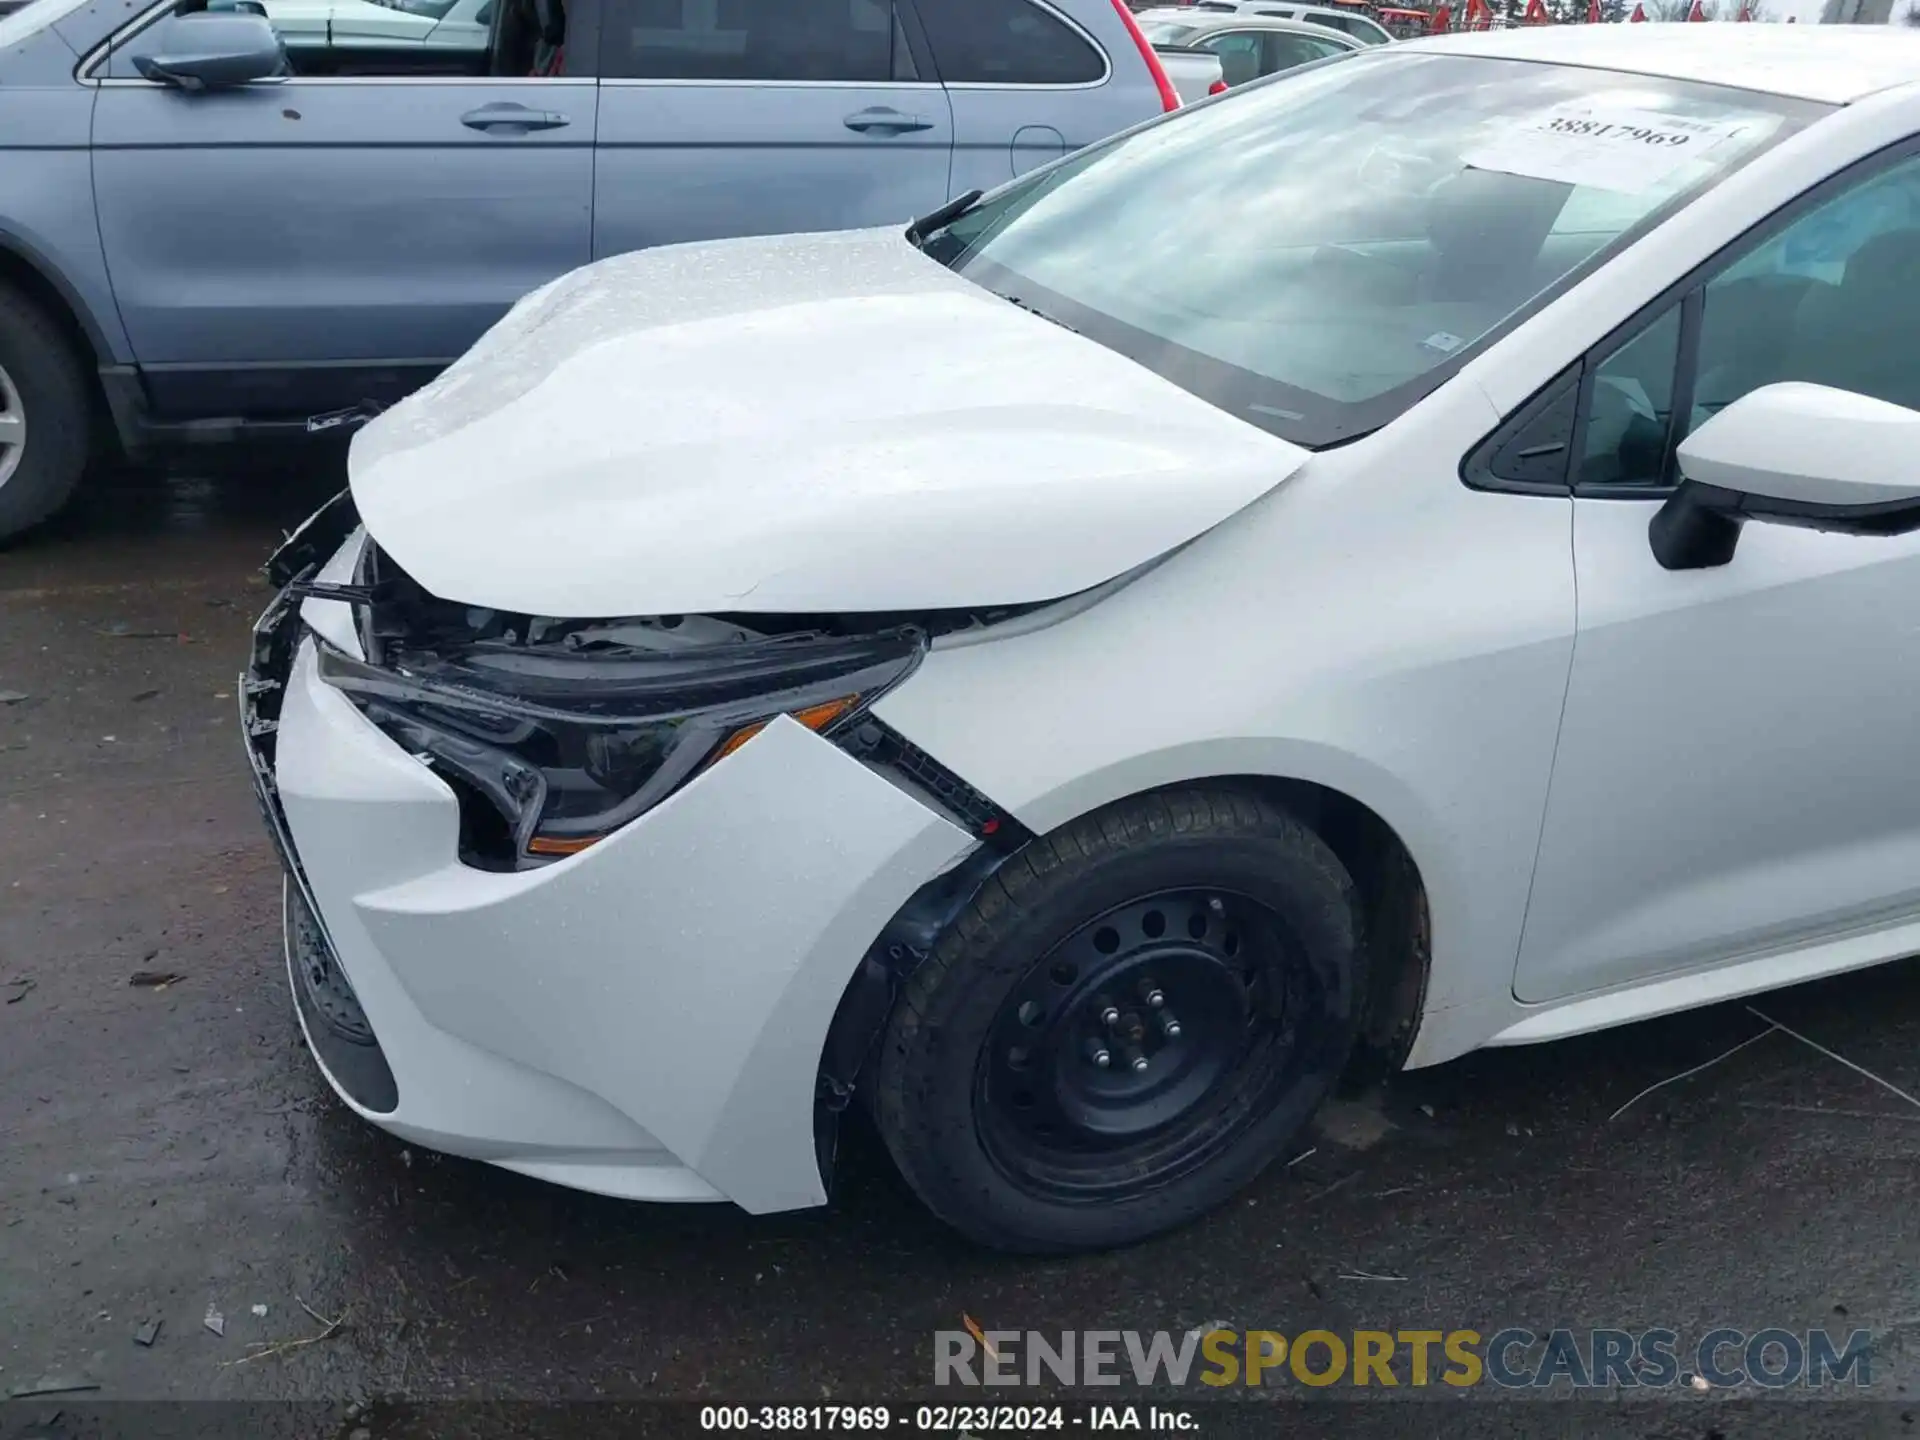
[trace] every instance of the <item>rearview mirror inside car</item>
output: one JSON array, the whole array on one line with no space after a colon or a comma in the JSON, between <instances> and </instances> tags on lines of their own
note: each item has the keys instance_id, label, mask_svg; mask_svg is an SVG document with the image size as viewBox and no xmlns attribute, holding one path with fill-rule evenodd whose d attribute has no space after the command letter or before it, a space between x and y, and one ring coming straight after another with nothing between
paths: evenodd
<instances>
[{"instance_id":1,"label":"rearview mirror inside car","mask_svg":"<svg viewBox=\"0 0 1920 1440\"><path fill-rule=\"evenodd\" d=\"M133 56L133 65L144 78L190 91L228 88L288 74L287 56L280 37L263 13L236 9L173 16L160 23L150 52Z\"/></svg>"},{"instance_id":2,"label":"rearview mirror inside car","mask_svg":"<svg viewBox=\"0 0 1920 1440\"><path fill-rule=\"evenodd\" d=\"M1742 397L1705 422L1678 447L1682 483L1651 520L1649 538L1658 563L1671 570L1714 567L1731 561L1743 524L1750 520L1859 535L1886 536L1920 530L1920 412L1855 393L1794 381L1765 386Z\"/></svg>"}]
</instances>

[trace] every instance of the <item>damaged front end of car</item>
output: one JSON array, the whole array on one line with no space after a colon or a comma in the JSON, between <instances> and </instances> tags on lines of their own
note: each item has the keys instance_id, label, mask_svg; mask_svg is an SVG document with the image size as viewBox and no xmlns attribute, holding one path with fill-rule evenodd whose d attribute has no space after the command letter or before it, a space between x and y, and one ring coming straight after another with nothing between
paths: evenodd
<instances>
[{"instance_id":1,"label":"damaged front end of car","mask_svg":"<svg viewBox=\"0 0 1920 1440\"><path fill-rule=\"evenodd\" d=\"M458 858L474 869L498 872L543 868L589 849L648 812L784 717L808 728L971 835L978 843L961 863L923 888L855 963L819 1059L816 1138L823 1177L830 1181L837 1123L905 977L926 957L941 929L1002 861L1030 837L1018 821L871 713L876 702L908 678L937 639L1003 622L1040 606L914 614L660 615L562 619L473 606L432 595L365 534L349 566L341 550L360 523L345 491L291 537L267 567L279 594L257 644L250 685L265 701L253 725L267 727L300 637L312 640L316 674L393 742L440 778L458 801ZM272 825L272 736L269 732L251 745ZM307 601L339 602L351 611L352 625L301 622ZM290 871L299 863L283 840Z\"/></svg>"},{"instance_id":2,"label":"damaged front end of car","mask_svg":"<svg viewBox=\"0 0 1920 1440\"><path fill-rule=\"evenodd\" d=\"M913 766L868 712L875 702L914 671L934 633L983 620L978 616L641 616L564 620L468 606L430 595L368 539L362 546L351 584L313 581L310 554L278 565L295 596L350 604L362 653L357 656L315 635L317 673L388 737L440 777L460 802L460 859L476 869L515 870L544 865L589 848L637 818L784 716L866 758ZM997 828L998 817L962 800L974 827ZM950 810L936 776L917 782Z\"/></svg>"}]
</instances>

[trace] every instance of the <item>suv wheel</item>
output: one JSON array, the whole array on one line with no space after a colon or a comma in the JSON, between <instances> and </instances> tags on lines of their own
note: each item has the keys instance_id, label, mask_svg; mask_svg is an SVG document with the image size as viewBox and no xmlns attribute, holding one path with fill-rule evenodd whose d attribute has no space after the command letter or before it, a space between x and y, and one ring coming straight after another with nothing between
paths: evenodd
<instances>
[{"instance_id":1,"label":"suv wheel","mask_svg":"<svg viewBox=\"0 0 1920 1440\"><path fill-rule=\"evenodd\" d=\"M1195 1218L1237 1192L1298 1135L1338 1078L1354 1038L1362 964L1353 883L1331 850L1298 820L1259 797L1227 789L1201 788L1134 797L1033 842L991 878L912 975L884 1034L873 1087L876 1122L906 1179L936 1213L975 1240L1015 1252L1059 1252L1126 1245Z\"/></svg>"},{"instance_id":2,"label":"suv wheel","mask_svg":"<svg viewBox=\"0 0 1920 1440\"><path fill-rule=\"evenodd\" d=\"M39 308L18 293L0 290L0 540L49 518L68 500L83 474L89 455L91 408L87 378L64 334Z\"/></svg>"}]
</instances>

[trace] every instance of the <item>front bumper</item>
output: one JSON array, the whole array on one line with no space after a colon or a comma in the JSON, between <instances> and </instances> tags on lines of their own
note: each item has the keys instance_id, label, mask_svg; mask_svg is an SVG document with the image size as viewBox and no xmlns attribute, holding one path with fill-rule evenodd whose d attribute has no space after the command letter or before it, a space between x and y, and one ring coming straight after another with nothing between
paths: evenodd
<instances>
[{"instance_id":1,"label":"front bumper","mask_svg":"<svg viewBox=\"0 0 1920 1440\"><path fill-rule=\"evenodd\" d=\"M409 1141L597 1192L654 1200L728 1199L755 1213L819 1204L827 1198L813 1134L816 1080L829 1024L863 954L913 892L961 858L974 842L965 832L801 725L783 719L623 830L585 852L536 870L509 874L475 871L457 859L458 811L452 791L320 679L295 599L283 594L263 617L242 694L244 734L269 828L287 863L289 961L299 1015L317 1060L346 1104ZM389 1078L384 1090L366 1061L370 1049Z\"/></svg>"}]
</instances>

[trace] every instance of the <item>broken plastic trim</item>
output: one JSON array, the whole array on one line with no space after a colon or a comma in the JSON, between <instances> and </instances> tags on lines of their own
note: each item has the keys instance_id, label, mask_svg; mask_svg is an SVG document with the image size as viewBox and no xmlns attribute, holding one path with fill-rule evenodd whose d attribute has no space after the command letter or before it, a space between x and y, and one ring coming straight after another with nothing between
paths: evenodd
<instances>
[{"instance_id":1,"label":"broken plastic trim","mask_svg":"<svg viewBox=\"0 0 1920 1440\"><path fill-rule=\"evenodd\" d=\"M914 670L926 647L922 632L905 629L858 637L787 636L765 641L660 653L617 647L593 650L481 643L438 654L389 646L380 663L360 661L318 641L318 672L378 727L448 781L462 800L462 857L480 868L527 868L584 847L625 825L680 787L739 732L797 712L819 711L821 733L834 734Z\"/></svg>"},{"instance_id":2,"label":"broken plastic trim","mask_svg":"<svg viewBox=\"0 0 1920 1440\"><path fill-rule=\"evenodd\" d=\"M342 489L292 532L268 560L264 572L276 589L283 589L299 578L315 571L340 548L359 523L358 513L349 489Z\"/></svg>"}]
</instances>

